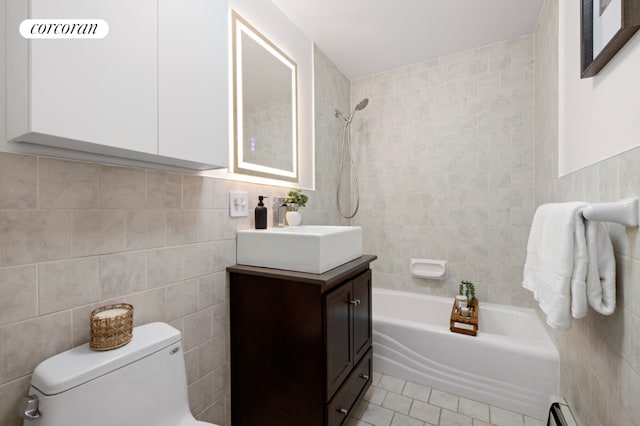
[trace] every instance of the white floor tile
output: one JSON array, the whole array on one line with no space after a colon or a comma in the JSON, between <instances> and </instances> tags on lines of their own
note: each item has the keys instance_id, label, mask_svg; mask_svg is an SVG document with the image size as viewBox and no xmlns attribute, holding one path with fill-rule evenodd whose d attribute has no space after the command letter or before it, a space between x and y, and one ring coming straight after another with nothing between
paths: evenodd
<instances>
[{"instance_id":1,"label":"white floor tile","mask_svg":"<svg viewBox=\"0 0 640 426\"><path fill-rule=\"evenodd\" d=\"M429 403L433 405L436 405L454 412L458 412L458 396L445 392L433 389L430 396Z\"/></svg>"},{"instance_id":2,"label":"white floor tile","mask_svg":"<svg viewBox=\"0 0 640 426\"><path fill-rule=\"evenodd\" d=\"M381 405L385 398L386 397L387 391L383 389L374 386L370 386L365 395L363 399L370 402L374 404Z\"/></svg>"},{"instance_id":3,"label":"white floor tile","mask_svg":"<svg viewBox=\"0 0 640 426\"><path fill-rule=\"evenodd\" d=\"M372 375L372 385L373 385L377 386L379 383L382 377L382 374L374 371Z\"/></svg>"},{"instance_id":4,"label":"white floor tile","mask_svg":"<svg viewBox=\"0 0 640 426\"><path fill-rule=\"evenodd\" d=\"M403 392L403 395L426 402L428 402L431 391L431 388L418 384L411 382L406 382Z\"/></svg>"},{"instance_id":5,"label":"white floor tile","mask_svg":"<svg viewBox=\"0 0 640 426\"><path fill-rule=\"evenodd\" d=\"M490 420L491 424L498 426L524 426L524 422L523 415L519 414L492 406L490 406Z\"/></svg>"},{"instance_id":6,"label":"white floor tile","mask_svg":"<svg viewBox=\"0 0 640 426\"><path fill-rule=\"evenodd\" d=\"M346 426L508 426L545 426L544 422L507 410L495 407L411 382L374 372L373 381L378 384L369 388L363 400L352 411Z\"/></svg>"},{"instance_id":7,"label":"white floor tile","mask_svg":"<svg viewBox=\"0 0 640 426\"><path fill-rule=\"evenodd\" d=\"M394 413L393 411L386 408L381 407L374 404L369 404L366 411L363 414L361 418L362 421L369 423L374 426L390 426Z\"/></svg>"},{"instance_id":8,"label":"white floor tile","mask_svg":"<svg viewBox=\"0 0 640 426\"><path fill-rule=\"evenodd\" d=\"M463 398L460 398L458 412L460 413L485 422L490 422L489 411L489 405L479 402Z\"/></svg>"},{"instance_id":9,"label":"white floor tile","mask_svg":"<svg viewBox=\"0 0 640 426\"><path fill-rule=\"evenodd\" d=\"M369 405L370 404L366 401L362 400L358 405L351 410L350 416L351 418L360 419L367 409Z\"/></svg>"},{"instance_id":10,"label":"white floor tile","mask_svg":"<svg viewBox=\"0 0 640 426\"><path fill-rule=\"evenodd\" d=\"M422 420L429 423L433 425L438 425L440 414L441 409L438 407L419 401L415 400L412 405L409 415L412 417Z\"/></svg>"},{"instance_id":11,"label":"white floor tile","mask_svg":"<svg viewBox=\"0 0 640 426\"><path fill-rule=\"evenodd\" d=\"M447 410L442 410L440 419L439 426L472 426L472 418L464 415Z\"/></svg>"},{"instance_id":12,"label":"white floor tile","mask_svg":"<svg viewBox=\"0 0 640 426\"><path fill-rule=\"evenodd\" d=\"M525 426L546 426L546 421L542 421L525 416L524 419Z\"/></svg>"},{"instance_id":13,"label":"white floor tile","mask_svg":"<svg viewBox=\"0 0 640 426\"><path fill-rule=\"evenodd\" d=\"M396 413L393 418L391 426L425 426L425 423L422 421L402 414Z\"/></svg>"},{"instance_id":14,"label":"white floor tile","mask_svg":"<svg viewBox=\"0 0 640 426\"><path fill-rule=\"evenodd\" d=\"M371 426L370 424L356 419L355 419L352 418L347 421L346 426Z\"/></svg>"},{"instance_id":15,"label":"white floor tile","mask_svg":"<svg viewBox=\"0 0 640 426\"><path fill-rule=\"evenodd\" d=\"M388 408L398 413L404 414L408 414L412 403L412 399L392 392L388 392L382 404L383 407Z\"/></svg>"},{"instance_id":16,"label":"white floor tile","mask_svg":"<svg viewBox=\"0 0 640 426\"><path fill-rule=\"evenodd\" d=\"M401 394L406 382L406 381L401 379L385 375L383 375L380 380L378 387L382 388L395 393Z\"/></svg>"}]
</instances>

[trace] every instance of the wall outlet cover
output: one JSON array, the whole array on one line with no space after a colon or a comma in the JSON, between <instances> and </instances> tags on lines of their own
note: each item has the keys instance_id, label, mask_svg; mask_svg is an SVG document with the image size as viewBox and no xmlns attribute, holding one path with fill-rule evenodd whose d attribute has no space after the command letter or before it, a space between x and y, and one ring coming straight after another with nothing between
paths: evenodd
<instances>
[{"instance_id":1,"label":"wall outlet cover","mask_svg":"<svg viewBox=\"0 0 640 426\"><path fill-rule=\"evenodd\" d=\"M229 209L230 217L247 217L249 209L249 197L247 192L235 191L237 192L229 192Z\"/></svg>"}]
</instances>

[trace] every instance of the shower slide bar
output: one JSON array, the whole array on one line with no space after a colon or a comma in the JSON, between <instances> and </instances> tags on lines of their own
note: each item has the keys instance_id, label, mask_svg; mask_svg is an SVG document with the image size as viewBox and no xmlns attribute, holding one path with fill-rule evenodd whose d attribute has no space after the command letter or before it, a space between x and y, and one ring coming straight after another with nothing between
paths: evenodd
<instances>
[{"instance_id":1,"label":"shower slide bar","mask_svg":"<svg viewBox=\"0 0 640 426\"><path fill-rule=\"evenodd\" d=\"M631 227L638 227L638 198L629 198L617 202L597 203L591 204L583 209L583 217L588 220L595 221L616 222Z\"/></svg>"}]
</instances>

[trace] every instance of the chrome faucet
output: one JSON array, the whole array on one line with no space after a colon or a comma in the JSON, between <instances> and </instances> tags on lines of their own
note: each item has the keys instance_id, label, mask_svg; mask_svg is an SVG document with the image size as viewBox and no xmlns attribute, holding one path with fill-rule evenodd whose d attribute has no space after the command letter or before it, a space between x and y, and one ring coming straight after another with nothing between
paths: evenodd
<instances>
[{"instance_id":1,"label":"chrome faucet","mask_svg":"<svg viewBox=\"0 0 640 426\"><path fill-rule=\"evenodd\" d=\"M273 220L273 227L284 227L284 222L285 214L287 210L287 204L285 203L286 197L274 197L273 208L274 219Z\"/></svg>"}]
</instances>

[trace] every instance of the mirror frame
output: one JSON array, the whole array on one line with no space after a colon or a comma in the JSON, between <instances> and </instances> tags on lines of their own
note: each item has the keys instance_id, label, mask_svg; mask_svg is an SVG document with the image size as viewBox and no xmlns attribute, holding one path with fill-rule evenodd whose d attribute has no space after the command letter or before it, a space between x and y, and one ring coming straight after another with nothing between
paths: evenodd
<instances>
[{"instance_id":1,"label":"mirror frame","mask_svg":"<svg viewBox=\"0 0 640 426\"><path fill-rule=\"evenodd\" d=\"M233 90L233 126L234 130L233 147L233 172L243 174L299 183L299 161L298 154L299 150L298 119L298 73L297 64L279 48L232 9L232 38ZM291 70L292 74L292 152L293 166L291 171L244 161L243 154L243 102L241 37L243 33L250 37L259 44Z\"/></svg>"}]
</instances>

